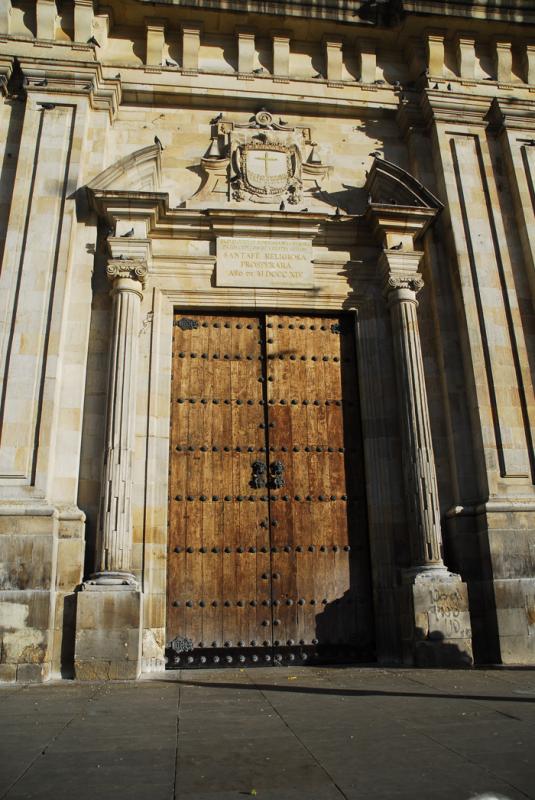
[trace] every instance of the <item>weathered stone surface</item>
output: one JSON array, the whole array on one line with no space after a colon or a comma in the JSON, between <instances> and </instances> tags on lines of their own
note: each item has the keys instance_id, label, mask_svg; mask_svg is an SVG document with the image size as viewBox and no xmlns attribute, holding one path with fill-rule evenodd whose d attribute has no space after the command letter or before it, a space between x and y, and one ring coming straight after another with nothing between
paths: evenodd
<instances>
[{"instance_id":1,"label":"weathered stone surface","mask_svg":"<svg viewBox=\"0 0 535 800\"><path fill-rule=\"evenodd\" d=\"M471 657L470 634L478 662L535 663L535 473L533 447L535 424L535 219L532 190L535 183L535 11L531 0L506 8L464 3L453 9L429 0L423 17L405 3L266 3L232 0L170 2L153 9L149 1L38 0L28 12L20 3L0 2L0 634L0 678L34 680L72 673L76 638L80 675L116 675L163 668L168 561L167 528L173 309L355 314L377 658L438 664ZM305 281L240 281L240 285L218 285L216 240L225 238L242 245L253 238L308 248ZM122 571L143 589L142 600L96 597L76 590L95 568ZM406 581L408 572L443 564L463 580L434 599L431 589ZM238 142L258 145L267 158L249 182L232 146ZM280 175L262 147L267 142L277 149ZM284 193L268 195L281 179ZM391 304L381 295L384 278Z\"/></svg>"},{"instance_id":2,"label":"weathered stone surface","mask_svg":"<svg viewBox=\"0 0 535 800\"><path fill-rule=\"evenodd\" d=\"M405 657L409 663L415 663L419 666L436 667L470 667L473 663L472 637L467 588L456 575L450 579L426 578L419 576L413 584L403 587L402 593L403 613L406 617L403 627L403 635L405 650Z\"/></svg>"},{"instance_id":3,"label":"weathered stone surface","mask_svg":"<svg viewBox=\"0 0 535 800\"><path fill-rule=\"evenodd\" d=\"M136 590L119 590L110 588L102 591L86 590L78 593L77 600L75 649L74 659L76 679L83 680L118 679L134 678L139 677L141 666L142 620L142 595Z\"/></svg>"}]
</instances>

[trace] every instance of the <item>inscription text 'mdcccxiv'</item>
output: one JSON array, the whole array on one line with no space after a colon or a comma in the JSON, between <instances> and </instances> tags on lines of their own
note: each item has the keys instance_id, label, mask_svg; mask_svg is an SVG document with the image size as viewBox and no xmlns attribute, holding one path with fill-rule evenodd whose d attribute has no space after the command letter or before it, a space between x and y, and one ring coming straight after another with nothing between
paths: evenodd
<instances>
[{"instance_id":1,"label":"inscription text 'mdcccxiv'","mask_svg":"<svg viewBox=\"0 0 535 800\"><path fill-rule=\"evenodd\" d=\"M310 240L286 240L263 238L242 238L220 237L217 241L217 253L216 282L218 286L234 286L256 288L313 288L312 246Z\"/></svg>"}]
</instances>

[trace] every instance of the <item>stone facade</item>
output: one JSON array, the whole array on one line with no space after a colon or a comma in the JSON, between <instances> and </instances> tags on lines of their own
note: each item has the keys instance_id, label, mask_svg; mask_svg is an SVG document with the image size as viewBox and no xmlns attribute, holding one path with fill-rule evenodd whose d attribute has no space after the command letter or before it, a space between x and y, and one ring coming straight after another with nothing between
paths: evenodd
<instances>
[{"instance_id":1,"label":"stone facade","mask_svg":"<svg viewBox=\"0 0 535 800\"><path fill-rule=\"evenodd\" d=\"M123 678L164 669L172 309L349 311L355 320L378 662L428 664L535 663L535 216L535 1L458 0L445 5L435 0L364 2L201 0L0 0L0 464L0 680L39 681L52 677ZM312 243L312 286L217 285L217 239L258 237Z\"/></svg>"}]
</instances>

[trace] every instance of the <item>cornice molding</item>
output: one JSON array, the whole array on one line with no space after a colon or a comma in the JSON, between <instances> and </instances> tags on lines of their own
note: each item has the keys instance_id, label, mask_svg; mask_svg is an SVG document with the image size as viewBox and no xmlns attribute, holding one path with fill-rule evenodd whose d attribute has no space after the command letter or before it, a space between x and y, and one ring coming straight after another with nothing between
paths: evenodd
<instances>
[{"instance_id":1,"label":"cornice molding","mask_svg":"<svg viewBox=\"0 0 535 800\"><path fill-rule=\"evenodd\" d=\"M213 240L218 236L260 236L288 238L313 238L317 244L324 244L337 248L351 247L358 243L367 247L375 247L376 243L366 215L347 215L340 217L332 213L284 212L245 207L241 209L200 209L170 208L168 193L94 190L86 186L84 190L89 208L108 228L108 249L113 256L144 257L146 243L152 239L167 240L187 239L192 240ZM126 226L145 231L148 238L125 237L114 234L119 222L122 230ZM79 218L83 218L87 205L80 202Z\"/></svg>"},{"instance_id":2,"label":"cornice molding","mask_svg":"<svg viewBox=\"0 0 535 800\"><path fill-rule=\"evenodd\" d=\"M285 211L254 207L246 203L239 207L197 209L169 207L169 194L156 191L139 191L138 165L157 164L158 173L160 153L152 146L135 152L106 169L81 191L80 195L86 197L88 204L78 203L80 217L88 206L109 228L108 242L113 244L112 253L117 249L140 257L135 248L150 238L165 239L189 238L209 240L221 235L232 236L269 236L312 239L340 247L353 245L357 240L374 246L374 235L392 246L402 243L410 247L425 231L442 208L441 202L410 174L395 164L376 158L368 175L366 187L369 195L368 209L364 215L300 211ZM122 231L129 230L133 223L134 228L126 237ZM128 222L128 229L118 224ZM138 239L141 230L146 238Z\"/></svg>"},{"instance_id":3,"label":"cornice molding","mask_svg":"<svg viewBox=\"0 0 535 800\"><path fill-rule=\"evenodd\" d=\"M331 0L157 0L137 0L140 4L154 6L177 6L214 11L240 12L246 14L260 14L289 17L302 17L343 22L362 25L394 25L404 17L430 15L441 17L445 16L529 24L535 22L535 2L531 0L503 0L499 3L494 0L377 0L371 4L368 0L346 0L342 3L336 3Z\"/></svg>"},{"instance_id":4,"label":"cornice molding","mask_svg":"<svg viewBox=\"0 0 535 800\"><path fill-rule=\"evenodd\" d=\"M397 21L402 0L375 0L374 4L366 0L347 0L338 3L331 0L157 0L136 0L141 4L153 6L178 6L208 11L235 12L247 14L310 18L329 21L347 23L354 25L388 25Z\"/></svg>"},{"instance_id":5,"label":"cornice molding","mask_svg":"<svg viewBox=\"0 0 535 800\"><path fill-rule=\"evenodd\" d=\"M94 110L107 111L111 120L114 119L122 100L121 80L117 78L108 78L104 76L102 65L97 62L84 62L53 59L43 64L43 59L20 57L19 62L24 79L25 91L30 95L38 95L40 99L51 103L58 99L65 100L86 97ZM46 76L46 86L41 85Z\"/></svg>"},{"instance_id":6,"label":"cornice molding","mask_svg":"<svg viewBox=\"0 0 535 800\"><path fill-rule=\"evenodd\" d=\"M333 218L331 214L321 213L267 211L245 208L232 210L218 209L212 209L205 212L214 236L252 236L273 235L284 238L299 239L316 239L325 225ZM352 239L355 231L352 231Z\"/></svg>"},{"instance_id":7,"label":"cornice molding","mask_svg":"<svg viewBox=\"0 0 535 800\"><path fill-rule=\"evenodd\" d=\"M453 17L461 17L467 19L504 22L513 22L523 24L535 24L535 4L534 0L485 0L402 0L403 13L408 16L419 15L429 15Z\"/></svg>"},{"instance_id":8,"label":"cornice molding","mask_svg":"<svg viewBox=\"0 0 535 800\"><path fill-rule=\"evenodd\" d=\"M513 98L494 98L491 104L488 114L489 127L495 132L499 132L503 129L509 129L521 131L528 131L533 135L535 128L535 100L529 101Z\"/></svg>"},{"instance_id":9,"label":"cornice molding","mask_svg":"<svg viewBox=\"0 0 535 800\"><path fill-rule=\"evenodd\" d=\"M422 116L427 124L435 122L445 122L462 126L485 126L487 122L487 115L493 98L486 95L467 95L453 91L447 92L428 89L421 93L420 104Z\"/></svg>"}]
</instances>

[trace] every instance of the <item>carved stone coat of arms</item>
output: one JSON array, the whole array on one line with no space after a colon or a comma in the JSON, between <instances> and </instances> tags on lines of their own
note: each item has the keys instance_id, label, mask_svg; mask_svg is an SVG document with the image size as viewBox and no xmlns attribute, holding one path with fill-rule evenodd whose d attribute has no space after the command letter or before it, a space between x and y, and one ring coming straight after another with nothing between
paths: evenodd
<instances>
[{"instance_id":1,"label":"carved stone coat of arms","mask_svg":"<svg viewBox=\"0 0 535 800\"><path fill-rule=\"evenodd\" d=\"M266 134L261 134L248 144L239 144L234 152L234 165L235 178L232 189L233 199L237 200L254 199L258 202L272 202L286 195L289 202L295 204L301 200L301 162L299 150L295 144L286 144L276 138L270 142Z\"/></svg>"},{"instance_id":2,"label":"carved stone coat of arms","mask_svg":"<svg viewBox=\"0 0 535 800\"><path fill-rule=\"evenodd\" d=\"M187 207L210 204L216 207L246 203L282 205L288 204L296 209L312 201L321 181L327 176L329 170L315 154L315 145L311 140L310 129L306 127L292 127L283 121L275 122L271 113L263 108L246 123L232 122L221 117L213 121L211 146L200 164L204 173L203 183L197 193L187 202Z\"/></svg>"}]
</instances>

